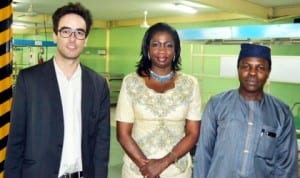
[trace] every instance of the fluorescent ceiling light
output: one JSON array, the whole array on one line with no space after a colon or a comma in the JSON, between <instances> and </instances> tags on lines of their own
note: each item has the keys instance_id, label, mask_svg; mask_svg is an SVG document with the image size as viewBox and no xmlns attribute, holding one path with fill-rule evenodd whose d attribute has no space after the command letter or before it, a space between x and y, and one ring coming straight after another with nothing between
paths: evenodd
<instances>
[{"instance_id":1,"label":"fluorescent ceiling light","mask_svg":"<svg viewBox=\"0 0 300 178\"><path fill-rule=\"evenodd\" d=\"M176 2L175 6L178 10L188 13L193 14L197 12L198 11L194 8L183 4L177 3Z\"/></svg>"},{"instance_id":2,"label":"fluorescent ceiling light","mask_svg":"<svg viewBox=\"0 0 300 178\"><path fill-rule=\"evenodd\" d=\"M179 2L181 3L179 4L183 4L187 6L198 8L209 8L209 6L208 6L194 2L184 0Z\"/></svg>"},{"instance_id":3,"label":"fluorescent ceiling light","mask_svg":"<svg viewBox=\"0 0 300 178\"><path fill-rule=\"evenodd\" d=\"M22 26L12 25L12 28L15 29L26 29L26 27Z\"/></svg>"},{"instance_id":4,"label":"fluorescent ceiling light","mask_svg":"<svg viewBox=\"0 0 300 178\"><path fill-rule=\"evenodd\" d=\"M26 25L23 23L13 23L11 27L14 29L26 29Z\"/></svg>"}]
</instances>

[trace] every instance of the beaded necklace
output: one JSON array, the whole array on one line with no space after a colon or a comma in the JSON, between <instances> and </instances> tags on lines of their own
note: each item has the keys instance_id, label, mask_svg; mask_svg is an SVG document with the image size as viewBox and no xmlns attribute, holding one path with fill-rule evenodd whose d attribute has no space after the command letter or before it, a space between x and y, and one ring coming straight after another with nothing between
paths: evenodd
<instances>
[{"instance_id":1,"label":"beaded necklace","mask_svg":"<svg viewBox=\"0 0 300 178\"><path fill-rule=\"evenodd\" d=\"M171 80L174 75L174 71L171 71L169 74L165 75L159 75L154 72L151 70L150 71L150 77L160 82L166 82L170 80Z\"/></svg>"}]
</instances>

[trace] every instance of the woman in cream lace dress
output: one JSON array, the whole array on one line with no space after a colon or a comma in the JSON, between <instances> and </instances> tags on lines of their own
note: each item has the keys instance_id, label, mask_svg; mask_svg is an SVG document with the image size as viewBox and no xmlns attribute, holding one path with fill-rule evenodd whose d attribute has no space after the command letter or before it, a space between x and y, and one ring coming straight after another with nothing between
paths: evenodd
<instances>
[{"instance_id":1,"label":"woman in cream lace dress","mask_svg":"<svg viewBox=\"0 0 300 178\"><path fill-rule=\"evenodd\" d=\"M180 72L180 42L177 32L170 25L163 23L157 23L149 28L146 32L142 43L141 58L137 66L137 71L126 76L123 81L116 110L117 130L117 135L118 139L125 152L124 159L124 164L122 170L122 178L190 178L192 175L192 163L189 151L195 144L199 135L200 123L200 110L201 104L199 88L196 78Z\"/></svg>"}]
</instances>

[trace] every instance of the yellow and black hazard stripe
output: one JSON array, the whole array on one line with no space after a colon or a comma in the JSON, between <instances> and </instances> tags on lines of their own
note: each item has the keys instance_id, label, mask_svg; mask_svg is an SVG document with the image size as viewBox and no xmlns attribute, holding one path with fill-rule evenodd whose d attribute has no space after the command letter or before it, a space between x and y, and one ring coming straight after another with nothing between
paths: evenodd
<instances>
[{"instance_id":1,"label":"yellow and black hazard stripe","mask_svg":"<svg viewBox=\"0 0 300 178\"><path fill-rule=\"evenodd\" d=\"M0 0L0 178L3 178L4 167L7 139L9 131L9 126L10 114L12 98L12 31L11 27L12 21L12 0Z\"/></svg>"}]
</instances>

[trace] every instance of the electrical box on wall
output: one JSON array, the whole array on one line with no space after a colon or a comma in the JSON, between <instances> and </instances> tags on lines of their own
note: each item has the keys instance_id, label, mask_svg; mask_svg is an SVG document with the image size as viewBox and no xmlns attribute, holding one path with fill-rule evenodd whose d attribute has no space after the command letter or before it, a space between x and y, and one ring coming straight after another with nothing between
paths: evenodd
<instances>
[{"instance_id":1,"label":"electrical box on wall","mask_svg":"<svg viewBox=\"0 0 300 178\"><path fill-rule=\"evenodd\" d=\"M106 49L99 49L98 51L97 49L97 54L100 55L106 55Z\"/></svg>"},{"instance_id":2,"label":"electrical box on wall","mask_svg":"<svg viewBox=\"0 0 300 178\"><path fill-rule=\"evenodd\" d=\"M106 54L106 49L102 48L101 49L94 47L86 47L84 50L84 54L91 55L98 55L105 56Z\"/></svg>"}]
</instances>

